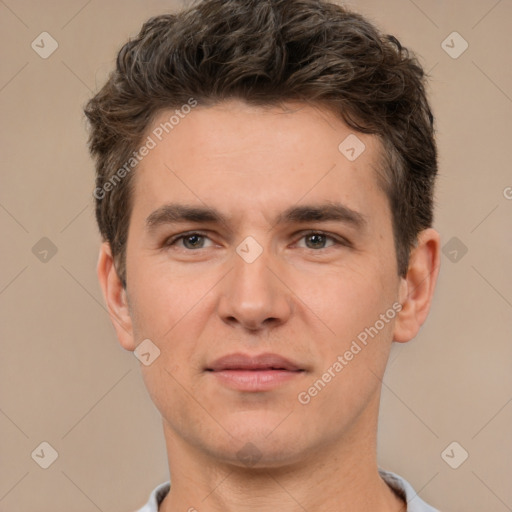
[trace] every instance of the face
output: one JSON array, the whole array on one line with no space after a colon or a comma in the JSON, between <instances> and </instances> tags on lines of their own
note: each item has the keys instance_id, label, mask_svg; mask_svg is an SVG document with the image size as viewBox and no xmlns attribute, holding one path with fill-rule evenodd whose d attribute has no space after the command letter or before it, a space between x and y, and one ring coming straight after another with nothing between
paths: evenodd
<instances>
[{"instance_id":1,"label":"face","mask_svg":"<svg viewBox=\"0 0 512 512\"><path fill-rule=\"evenodd\" d=\"M130 222L126 256L128 316L118 333L123 346L131 350L148 338L161 352L151 365L141 367L147 388L162 416L169 436L219 460L241 465L249 442L261 464L278 465L300 460L349 438L377 413L380 386L401 306L403 281L398 275L389 204L376 179L380 142L372 135L356 134L365 151L339 149L339 144L355 132L329 113L306 104L288 103L286 109L252 107L236 100L209 107L195 107L160 142L153 131L173 113L164 111L148 132L157 144L142 160L134 176L133 210Z\"/></svg>"}]
</instances>

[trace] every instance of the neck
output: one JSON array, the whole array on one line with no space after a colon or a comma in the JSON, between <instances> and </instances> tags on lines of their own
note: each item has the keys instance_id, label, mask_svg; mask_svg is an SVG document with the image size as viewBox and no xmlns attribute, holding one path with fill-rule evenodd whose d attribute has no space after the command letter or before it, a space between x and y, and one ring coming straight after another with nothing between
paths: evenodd
<instances>
[{"instance_id":1,"label":"neck","mask_svg":"<svg viewBox=\"0 0 512 512\"><path fill-rule=\"evenodd\" d=\"M186 442L173 431L164 420L164 432L166 440L171 478L171 490L160 507L160 512L196 511L201 512L268 512L278 510L282 512L361 512L371 510L377 512L406 512L406 505L379 476L376 458L376 443L377 413L367 409L363 415L373 414L373 417L361 417L343 438L334 443L326 443L288 463L271 466L248 468L229 460L220 460Z\"/></svg>"}]
</instances>

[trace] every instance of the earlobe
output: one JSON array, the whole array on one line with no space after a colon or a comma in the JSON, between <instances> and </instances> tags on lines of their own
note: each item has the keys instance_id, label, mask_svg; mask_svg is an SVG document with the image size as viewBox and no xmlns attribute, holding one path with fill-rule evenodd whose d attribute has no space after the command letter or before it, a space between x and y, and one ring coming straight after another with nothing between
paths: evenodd
<instances>
[{"instance_id":1,"label":"earlobe","mask_svg":"<svg viewBox=\"0 0 512 512\"><path fill-rule=\"evenodd\" d=\"M393 340L399 342L407 342L414 338L427 317L431 304L439 271L440 261L440 237L438 232L430 227L419 234L417 245L411 252L407 275L401 279L399 297L402 308L396 320Z\"/></svg>"},{"instance_id":2,"label":"earlobe","mask_svg":"<svg viewBox=\"0 0 512 512\"><path fill-rule=\"evenodd\" d=\"M108 242L104 242L101 246L97 266L97 274L107 308L121 346L127 350L133 351L136 347L133 335L132 322L128 305L126 291L123 287L115 267L110 246Z\"/></svg>"}]
</instances>

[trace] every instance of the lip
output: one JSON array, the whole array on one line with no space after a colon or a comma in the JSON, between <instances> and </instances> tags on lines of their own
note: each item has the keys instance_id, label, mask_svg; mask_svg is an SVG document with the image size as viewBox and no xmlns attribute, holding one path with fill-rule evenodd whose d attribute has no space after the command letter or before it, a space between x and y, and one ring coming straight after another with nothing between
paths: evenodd
<instances>
[{"instance_id":1,"label":"lip","mask_svg":"<svg viewBox=\"0 0 512 512\"><path fill-rule=\"evenodd\" d=\"M277 354L267 353L252 356L240 353L235 353L220 358L216 360L204 370L208 371L223 384L231 388L242 391L267 391L275 388L303 374L305 370L295 363Z\"/></svg>"},{"instance_id":2,"label":"lip","mask_svg":"<svg viewBox=\"0 0 512 512\"><path fill-rule=\"evenodd\" d=\"M251 371L264 370L276 370L297 371L302 370L298 365L280 355L271 353L265 353L257 355L248 355L241 353L234 353L222 357L216 360L205 369L216 372L227 370L247 370Z\"/></svg>"}]
</instances>

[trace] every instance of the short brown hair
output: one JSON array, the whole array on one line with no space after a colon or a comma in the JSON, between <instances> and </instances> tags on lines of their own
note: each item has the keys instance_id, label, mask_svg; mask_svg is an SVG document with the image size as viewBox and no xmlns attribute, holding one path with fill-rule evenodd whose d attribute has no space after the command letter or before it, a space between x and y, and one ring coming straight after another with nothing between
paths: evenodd
<instances>
[{"instance_id":1,"label":"short brown hair","mask_svg":"<svg viewBox=\"0 0 512 512\"><path fill-rule=\"evenodd\" d=\"M91 126L89 148L96 161L96 217L103 239L110 243L119 276L126 286L125 254L131 207L133 173L123 173L123 179L114 186L107 186L141 143L151 122L160 111L184 106L193 98L200 105L208 106L229 99L241 99L251 104L265 106L278 105L288 100L307 101L327 108L356 131L377 135L383 146L381 184L388 196L392 215L398 273L403 276L407 270L410 251L420 231L431 226L433 218L433 191L437 167L437 152L434 137L434 119L425 93L425 74L416 57L393 36L382 34L362 16L336 4L320 0L204 0L178 14L167 14L148 19L137 37L127 42L119 52L115 69L104 86L86 105L85 112Z\"/></svg>"}]
</instances>

